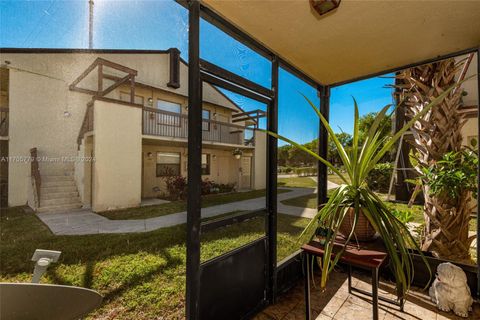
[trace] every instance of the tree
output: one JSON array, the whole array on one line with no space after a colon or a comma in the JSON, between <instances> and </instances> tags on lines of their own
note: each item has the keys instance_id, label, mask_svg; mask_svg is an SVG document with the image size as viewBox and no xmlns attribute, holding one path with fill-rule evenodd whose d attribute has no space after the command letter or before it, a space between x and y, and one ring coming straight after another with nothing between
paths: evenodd
<instances>
[{"instance_id":1,"label":"tree","mask_svg":"<svg viewBox=\"0 0 480 320\"><path fill-rule=\"evenodd\" d=\"M311 156L305 153L300 151L295 147L291 145L285 145L278 148L278 164L281 166L312 166L317 163L315 159ZM301 145L313 151L316 151L318 142L318 139L315 139L310 142Z\"/></svg>"},{"instance_id":2,"label":"tree","mask_svg":"<svg viewBox=\"0 0 480 320\"><path fill-rule=\"evenodd\" d=\"M363 144L364 140L373 124L374 120L378 113L376 112L371 112L364 115L359 118L359 133L360 131L359 144ZM382 120L379 127L381 129L379 130L380 134L380 139L383 139L388 136L392 134L392 120L391 116L385 116ZM392 152L388 152L382 159L381 162L389 162L393 161Z\"/></svg>"},{"instance_id":3,"label":"tree","mask_svg":"<svg viewBox=\"0 0 480 320\"><path fill-rule=\"evenodd\" d=\"M472 191L467 188L460 188L459 192L455 195L433 192L432 188L433 182L427 179L422 185L425 203L424 208L425 227L422 242L422 250L431 252L438 257L460 261L466 261L470 259L469 248L475 237L468 237L469 222L473 207L472 200ZM460 87L452 91L437 105L418 120L411 129L413 133L416 163L415 168L421 174L425 173L425 168L436 166L439 161L443 161L446 154L462 152L462 129L466 120L460 109L462 105L461 100L463 91ZM453 58L404 70L398 74L396 84L398 99L405 106L406 117L410 119L419 113L428 103L447 89L456 84L465 61L456 62Z\"/></svg>"},{"instance_id":4,"label":"tree","mask_svg":"<svg viewBox=\"0 0 480 320\"><path fill-rule=\"evenodd\" d=\"M328 152L327 157L330 162L335 165L339 165L341 163L341 159L338 153L338 149L331 136L329 136L328 139ZM340 133L335 133L336 138L337 138L342 146L348 151L351 147L353 142L351 134L345 133L346 132L342 132Z\"/></svg>"},{"instance_id":5,"label":"tree","mask_svg":"<svg viewBox=\"0 0 480 320\"><path fill-rule=\"evenodd\" d=\"M278 159L278 165L281 166L288 166L289 164L289 150L293 147L290 145L285 145L280 147L279 146L277 155Z\"/></svg>"},{"instance_id":6,"label":"tree","mask_svg":"<svg viewBox=\"0 0 480 320\"><path fill-rule=\"evenodd\" d=\"M378 112L371 112L364 115L359 118L359 125L358 123L360 133L359 142L361 144L364 142L365 138L368 134L368 132L372 126L374 121L377 116ZM383 138L391 134L392 130L392 122L391 117L384 117L381 122L379 128L381 128L380 133L380 137Z\"/></svg>"}]
</instances>

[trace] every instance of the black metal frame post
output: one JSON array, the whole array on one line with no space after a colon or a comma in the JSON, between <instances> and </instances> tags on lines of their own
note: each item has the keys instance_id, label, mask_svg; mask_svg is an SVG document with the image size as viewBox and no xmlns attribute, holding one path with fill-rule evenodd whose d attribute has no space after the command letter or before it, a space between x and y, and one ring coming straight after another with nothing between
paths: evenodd
<instances>
[{"instance_id":1,"label":"black metal frame post","mask_svg":"<svg viewBox=\"0 0 480 320\"><path fill-rule=\"evenodd\" d=\"M318 161L317 184L317 206L319 207L327 201L327 184L328 174L326 165ZM327 121L329 121L330 95L330 86L319 86L318 88L320 95L320 113L324 116ZM328 149L328 134L326 129L320 119L319 120L318 152L320 156L325 159L327 159Z\"/></svg>"},{"instance_id":2,"label":"black metal frame post","mask_svg":"<svg viewBox=\"0 0 480 320\"><path fill-rule=\"evenodd\" d=\"M480 136L480 47L476 51L477 57L477 113L477 141ZM480 247L478 243L480 234L480 216L478 206L477 208L477 297L480 297ZM480 166L478 167L477 186L477 194L480 194Z\"/></svg>"},{"instance_id":3,"label":"black metal frame post","mask_svg":"<svg viewBox=\"0 0 480 320\"><path fill-rule=\"evenodd\" d=\"M266 172L267 188L266 192L267 200L267 225L266 227L268 239L268 253L267 282L267 298L270 303L274 303L275 299L276 279L275 275L277 262L277 139L269 134L267 137L267 168ZM274 95L267 107L267 131L278 133L278 84L279 64L278 59L274 57L271 70L272 80L271 87Z\"/></svg>"},{"instance_id":4,"label":"black metal frame post","mask_svg":"<svg viewBox=\"0 0 480 320\"><path fill-rule=\"evenodd\" d=\"M202 138L202 82L200 76L199 51L200 45L200 5L198 1L188 1L189 15L189 65L188 82L189 86L188 93L189 112L188 113L188 179L187 212L186 273L186 316L187 320L199 320L200 255L200 234L201 212L201 160Z\"/></svg>"},{"instance_id":5,"label":"black metal frame post","mask_svg":"<svg viewBox=\"0 0 480 320\"><path fill-rule=\"evenodd\" d=\"M311 257L309 253L305 251L303 251L303 262L302 260L304 275L304 285L305 307L305 318L306 320L310 320L311 318L311 309L310 305L311 301L310 290L310 277L314 275L310 273Z\"/></svg>"}]
</instances>

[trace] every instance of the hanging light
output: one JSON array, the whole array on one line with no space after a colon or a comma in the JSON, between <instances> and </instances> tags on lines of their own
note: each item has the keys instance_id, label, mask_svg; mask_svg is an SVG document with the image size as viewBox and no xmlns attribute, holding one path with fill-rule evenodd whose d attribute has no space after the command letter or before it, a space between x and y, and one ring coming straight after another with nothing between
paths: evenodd
<instances>
[{"instance_id":1,"label":"hanging light","mask_svg":"<svg viewBox=\"0 0 480 320\"><path fill-rule=\"evenodd\" d=\"M310 4L311 6L319 15L323 15L336 9L339 7L341 0L310 0Z\"/></svg>"},{"instance_id":2,"label":"hanging light","mask_svg":"<svg viewBox=\"0 0 480 320\"><path fill-rule=\"evenodd\" d=\"M235 159L239 160L243 154L243 151L238 148L236 148L236 149L232 151L232 155L236 158Z\"/></svg>"}]
</instances>

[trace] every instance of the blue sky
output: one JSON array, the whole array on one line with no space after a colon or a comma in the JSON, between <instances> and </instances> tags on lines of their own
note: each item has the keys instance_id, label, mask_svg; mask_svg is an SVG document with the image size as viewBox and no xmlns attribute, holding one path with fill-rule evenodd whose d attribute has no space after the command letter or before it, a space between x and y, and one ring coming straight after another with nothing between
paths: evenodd
<instances>
[{"instance_id":1,"label":"blue sky","mask_svg":"<svg viewBox=\"0 0 480 320\"><path fill-rule=\"evenodd\" d=\"M171 0L155 1L95 0L94 27L94 48L141 49L166 49L172 47L179 47L183 58L188 59L188 15L185 9ZM56 1L38 1L0 0L0 47L9 47L87 48L88 44L88 0ZM270 70L271 66L270 62L208 23L201 22L201 57L267 87L271 85ZM279 85L279 132L303 144L318 136L318 119L300 94L304 94L317 104L319 100L314 89L284 70L280 70ZM352 95L356 98L359 104L361 114L377 110L391 102L391 90L382 88L393 79L375 78L331 89L330 120L335 131L351 132L353 125L353 110ZM226 93L246 110L265 109L264 105L234 94Z\"/></svg>"}]
</instances>

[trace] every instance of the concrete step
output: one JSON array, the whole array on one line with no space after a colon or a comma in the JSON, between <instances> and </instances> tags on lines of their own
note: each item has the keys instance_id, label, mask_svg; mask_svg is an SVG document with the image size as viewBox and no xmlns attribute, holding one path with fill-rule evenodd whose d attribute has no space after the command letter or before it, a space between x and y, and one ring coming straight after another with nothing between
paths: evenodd
<instances>
[{"instance_id":1,"label":"concrete step","mask_svg":"<svg viewBox=\"0 0 480 320\"><path fill-rule=\"evenodd\" d=\"M78 196L76 197L70 197L54 199L41 200L40 203L41 206L52 206L74 204L81 204L79 197Z\"/></svg>"},{"instance_id":2,"label":"concrete step","mask_svg":"<svg viewBox=\"0 0 480 320\"><path fill-rule=\"evenodd\" d=\"M68 192L52 192L48 191L44 193L41 193L40 199L43 200L56 199L67 198L78 197L79 195L77 191L75 190L76 191ZM49 190L50 188L46 189Z\"/></svg>"},{"instance_id":3,"label":"concrete step","mask_svg":"<svg viewBox=\"0 0 480 320\"><path fill-rule=\"evenodd\" d=\"M42 181L41 186L41 188L55 187L72 186L76 186L75 181L73 180L69 180L61 181L63 180L57 181L50 181L46 180L48 181Z\"/></svg>"},{"instance_id":4,"label":"concrete step","mask_svg":"<svg viewBox=\"0 0 480 320\"><path fill-rule=\"evenodd\" d=\"M41 190L40 191L41 197L44 195L55 193L75 192L78 192L76 185L60 186L56 186L46 187L42 184Z\"/></svg>"},{"instance_id":5,"label":"concrete step","mask_svg":"<svg viewBox=\"0 0 480 320\"><path fill-rule=\"evenodd\" d=\"M78 204L59 205L55 206L42 206L36 210L40 213L53 212L57 212L66 211L74 209L78 209L82 207L82 206L80 203Z\"/></svg>"},{"instance_id":6,"label":"concrete step","mask_svg":"<svg viewBox=\"0 0 480 320\"><path fill-rule=\"evenodd\" d=\"M72 175L47 175L40 177L42 178L42 182L48 182L65 181L74 181L74 176Z\"/></svg>"}]
</instances>

